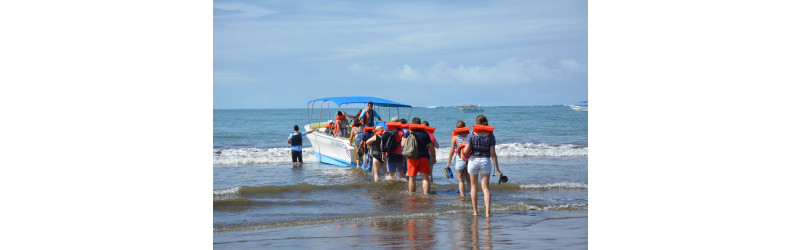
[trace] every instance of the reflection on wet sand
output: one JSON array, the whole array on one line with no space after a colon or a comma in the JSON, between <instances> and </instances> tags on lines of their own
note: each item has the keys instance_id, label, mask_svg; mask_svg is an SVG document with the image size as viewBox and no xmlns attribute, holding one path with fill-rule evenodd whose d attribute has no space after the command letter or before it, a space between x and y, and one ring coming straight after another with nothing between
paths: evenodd
<instances>
[{"instance_id":1,"label":"reflection on wet sand","mask_svg":"<svg viewBox=\"0 0 801 250\"><path fill-rule=\"evenodd\" d=\"M492 249L491 226L489 217L485 217L485 223L482 227L483 233L483 239L479 238L478 220L479 222L478 216L473 216L473 221L471 225L471 245L473 249L481 249L482 247L486 249Z\"/></svg>"}]
</instances>

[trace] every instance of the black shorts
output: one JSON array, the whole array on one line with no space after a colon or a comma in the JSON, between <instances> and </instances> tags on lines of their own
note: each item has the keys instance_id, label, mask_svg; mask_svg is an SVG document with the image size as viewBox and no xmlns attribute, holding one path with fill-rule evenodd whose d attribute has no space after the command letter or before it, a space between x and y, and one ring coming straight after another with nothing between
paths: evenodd
<instances>
[{"instance_id":1,"label":"black shorts","mask_svg":"<svg viewBox=\"0 0 801 250\"><path fill-rule=\"evenodd\" d=\"M291 150L292 160L293 163L298 162L302 163L302 151L299 151Z\"/></svg>"}]
</instances>

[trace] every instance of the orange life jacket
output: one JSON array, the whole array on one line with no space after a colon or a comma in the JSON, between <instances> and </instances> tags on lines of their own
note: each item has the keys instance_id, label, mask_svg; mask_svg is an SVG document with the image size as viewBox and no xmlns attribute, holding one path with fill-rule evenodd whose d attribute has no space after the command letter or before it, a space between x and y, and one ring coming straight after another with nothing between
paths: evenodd
<instances>
[{"instance_id":1,"label":"orange life jacket","mask_svg":"<svg viewBox=\"0 0 801 250\"><path fill-rule=\"evenodd\" d=\"M386 122L387 128L387 130L391 130L401 128L401 123L399 122Z\"/></svg>"},{"instance_id":2,"label":"orange life jacket","mask_svg":"<svg viewBox=\"0 0 801 250\"><path fill-rule=\"evenodd\" d=\"M493 133L494 127L490 126L480 125L473 125L473 132L486 132Z\"/></svg>"},{"instance_id":3,"label":"orange life jacket","mask_svg":"<svg viewBox=\"0 0 801 250\"><path fill-rule=\"evenodd\" d=\"M436 129L437 128L431 127L426 126L425 129L425 131L429 133L433 133Z\"/></svg>"},{"instance_id":4,"label":"orange life jacket","mask_svg":"<svg viewBox=\"0 0 801 250\"><path fill-rule=\"evenodd\" d=\"M421 130L425 130L426 126L422 124L409 124L409 130L419 129Z\"/></svg>"},{"instance_id":5,"label":"orange life jacket","mask_svg":"<svg viewBox=\"0 0 801 250\"><path fill-rule=\"evenodd\" d=\"M406 124L402 124L401 123L400 128L404 128L409 129L409 125L411 124L407 123Z\"/></svg>"},{"instance_id":6,"label":"orange life jacket","mask_svg":"<svg viewBox=\"0 0 801 250\"><path fill-rule=\"evenodd\" d=\"M369 121L371 120L371 114L376 111L372 110L374 112L369 112L368 113L367 108L362 109L364 110L360 110L359 114L356 116L359 117L357 116L362 114L360 113L364 113L365 115L366 116L362 119L361 120L362 123L365 124Z\"/></svg>"},{"instance_id":7,"label":"orange life jacket","mask_svg":"<svg viewBox=\"0 0 801 250\"><path fill-rule=\"evenodd\" d=\"M452 136L456 136L457 134L468 133L469 133L470 127L461 127L463 128L459 128L453 129L453 131Z\"/></svg>"}]
</instances>

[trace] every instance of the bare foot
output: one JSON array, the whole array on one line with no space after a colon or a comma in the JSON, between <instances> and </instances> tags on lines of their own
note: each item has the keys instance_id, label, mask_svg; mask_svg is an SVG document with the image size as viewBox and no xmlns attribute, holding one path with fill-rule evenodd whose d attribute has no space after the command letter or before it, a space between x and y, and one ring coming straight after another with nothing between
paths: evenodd
<instances>
[{"instance_id":1,"label":"bare foot","mask_svg":"<svg viewBox=\"0 0 801 250\"><path fill-rule=\"evenodd\" d=\"M488 218L490 217L490 214L488 214L484 215Z\"/></svg>"},{"instance_id":2,"label":"bare foot","mask_svg":"<svg viewBox=\"0 0 801 250\"><path fill-rule=\"evenodd\" d=\"M473 216L477 216L477 212L475 210L473 213Z\"/></svg>"}]
</instances>

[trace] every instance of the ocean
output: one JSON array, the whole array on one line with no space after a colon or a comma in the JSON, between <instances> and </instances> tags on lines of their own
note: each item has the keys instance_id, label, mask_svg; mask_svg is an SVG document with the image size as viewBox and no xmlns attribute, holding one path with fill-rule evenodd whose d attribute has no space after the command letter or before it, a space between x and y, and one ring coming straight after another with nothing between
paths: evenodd
<instances>
[{"instance_id":1,"label":"ocean","mask_svg":"<svg viewBox=\"0 0 801 250\"><path fill-rule=\"evenodd\" d=\"M383 180L375 184L371 174L357 167L338 167L318 162L315 158L309 141L304 136L303 167L293 168L287 138L295 125L302 127L310 121L327 120L326 113L321 118L317 112L310 118L307 109L214 110L213 155L213 199L214 247L222 249L265 248L282 247L324 249L388 247L450 249L471 247L587 249L588 242L588 112L575 111L565 106L517 106L513 107L483 107L484 112L464 113L457 108L412 108L410 117L419 117L438 129L434 134L440 146L433 172L432 195L423 195L419 177L417 192L409 195L405 180ZM491 175L492 217L484 218L482 191L478 191L479 216L473 216L468 189L466 197L460 197L456 179L446 179L444 169L450 147L450 134L459 119L472 126L478 114L484 114L495 128L496 150L501 171L509 178L509 182L498 184L498 174ZM410 120L409 109L392 110L392 115ZM349 114L355 114L359 106L343 108ZM383 120L388 121L385 110L380 110Z\"/></svg>"}]
</instances>

